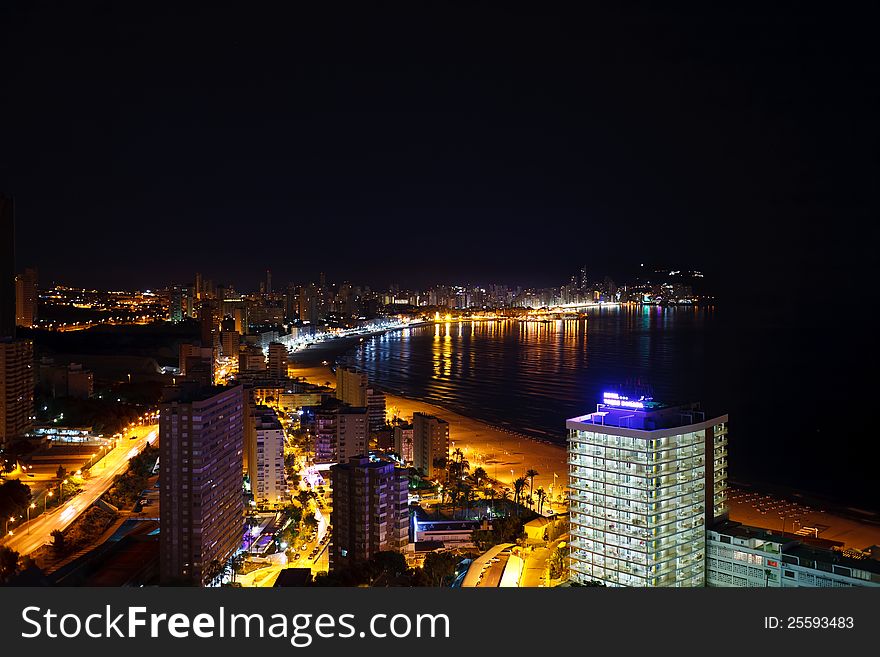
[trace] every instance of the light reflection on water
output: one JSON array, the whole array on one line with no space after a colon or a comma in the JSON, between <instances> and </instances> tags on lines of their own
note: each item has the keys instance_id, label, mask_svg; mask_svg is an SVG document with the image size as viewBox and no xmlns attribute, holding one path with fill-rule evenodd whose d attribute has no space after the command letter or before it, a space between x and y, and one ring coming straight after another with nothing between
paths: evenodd
<instances>
[{"instance_id":1,"label":"light reflection on water","mask_svg":"<svg viewBox=\"0 0 880 657\"><path fill-rule=\"evenodd\" d=\"M706 346L716 333L713 309L629 307L595 310L587 318L541 322L498 321L440 323L383 335L363 344L347 360L365 369L378 385L392 392L420 399L509 429L556 441L564 441L564 419L593 410L602 390L633 382L653 386L655 399L670 401L703 401L712 413L720 382L707 375Z\"/></svg>"}]
</instances>

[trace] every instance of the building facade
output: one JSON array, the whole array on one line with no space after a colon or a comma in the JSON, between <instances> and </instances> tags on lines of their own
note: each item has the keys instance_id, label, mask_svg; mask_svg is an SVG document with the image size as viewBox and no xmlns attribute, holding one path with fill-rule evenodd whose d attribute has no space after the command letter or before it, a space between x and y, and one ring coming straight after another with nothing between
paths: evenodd
<instances>
[{"instance_id":1,"label":"building facade","mask_svg":"<svg viewBox=\"0 0 880 657\"><path fill-rule=\"evenodd\" d=\"M413 414L413 432L412 439L413 453L412 458L413 466L420 469L427 477L432 477L443 470L443 466L437 466L440 462L448 458L450 442L449 424L444 420L431 415L417 412Z\"/></svg>"},{"instance_id":2,"label":"building facade","mask_svg":"<svg viewBox=\"0 0 880 657\"><path fill-rule=\"evenodd\" d=\"M408 464L412 464L414 459L413 444L413 436L414 432L413 427L410 423L409 425L396 425L393 430L394 450L397 455L401 458L404 463Z\"/></svg>"},{"instance_id":3,"label":"building facade","mask_svg":"<svg viewBox=\"0 0 880 657\"><path fill-rule=\"evenodd\" d=\"M334 465L330 469L332 482L333 514L333 531L330 547L330 571L339 570L369 559L380 551L403 551L408 542L409 528L408 493L408 476L391 462L361 455L350 458L347 462Z\"/></svg>"},{"instance_id":4,"label":"building facade","mask_svg":"<svg viewBox=\"0 0 880 657\"><path fill-rule=\"evenodd\" d=\"M11 338L0 338L0 446L5 445L29 432L33 428L34 405L34 380L33 343L29 340L19 340Z\"/></svg>"},{"instance_id":5,"label":"building facade","mask_svg":"<svg viewBox=\"0 0 880 657\"><path fill-rule=\"evenodd\" d=\"M336 439L332 449L334 462L344 462L355 456L365 454L368 447L368 409L361 407L342 406L337 412L336 431Z\"/></svg>"},{"instance_id":6,"label":"building facade","mask_svg":"<svg viewBox=\"0 0 880 657\"><path fill-rule=\"evenodd\" d=\"M355 369L339 366L336 371L336 397L343 402L355 407L367 407L367 392L369 387L368 378L366 374Z\"/></svg>"},{"instance_id":7,"label":"building facade","mask_svg":"<svg viewBox=\"0 0 880 657\"><path fill-rule=\"evenodd\" d=\"M160 580L162 584L209 584L219 569L241 547L244 529L242 481L244 430L244 400L241 386L224 388L182 385L166 389L165 398L160 407L160 453L161 475L160 502L162 511L160 519Z\"/></svg>"},{"instance_id":8,"label":"building facade","mask_svg":"<svg viewBox=\"0 0 880 657\"><path fill-rule=\"evenodd\" d=\"M667 406L648 399L631 400L615 393L607 393L595 412L566 421L568 432L571 544L571 580L580 584L597 581L609 586L666 587L705 587L706 526L727 515L727 416L707 419L696 405Z\"/></svg>"},{"instance_id":9,"label":"building facade","mask_svg":"<svg viewBox=\"0 0 880 657\"><path fill-rule=\"evenodd\" d=\"M869 553L858 550L844 549L842 543L818 539L808 539L797 535L781 533L728 521L719 522L707 532L707 587L791 588L795 587L834 588L861 586L880 587L880 562Z\"/></svg>"},{"instance_id":10,"label":"building facade","mask_svg":"<svg viewBox=\"0 0 880 657\"><path fill-rule=\"evenodd\" d=\"M36 269L29 268L15 277L16 293L16 322L17 326L32 328L36 323L38 308L38 277Z\"/></svg>"},{"instance_id":11,"label":"building facade","mask_svg":"<svg viewBox=\"0 0 880 657\"><path fill-rule=\"evenodd\" d=\"M249 458L248 471L254 500L259 504L275 506L281 504L289 498L284 463L284 450L285 440L283 428L276 414L270 407L258 406L253 411L254 431L254 452L253 467Z\"/></svg>"},{"instance_id":12,"label":"building facade","mask_svg":"<svg viewBox=\"0 0 880 657\"><path fill-rule=\"evenodd\" d=\"M278 379L283 379L288 377L288 352L287 348L284 344L277 342L271 342L268 347L268 373L271 378Z\"/></svg>"}]
</instances>

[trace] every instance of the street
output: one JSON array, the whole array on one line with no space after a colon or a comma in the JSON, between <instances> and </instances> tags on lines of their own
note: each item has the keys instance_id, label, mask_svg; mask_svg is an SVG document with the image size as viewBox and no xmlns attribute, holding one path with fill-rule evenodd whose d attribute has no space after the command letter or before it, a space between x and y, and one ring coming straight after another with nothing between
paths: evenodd
<instances>
[{"instance_id":1,"label":"street","mask_svg":"<svg viewBox=\"0 0 880 657\"><path fill-rule=\"evenodd\" d=\"M84 483L81 492L68 502L32 520L29 524L25 522L17 526L12 536L5 536L2 544L25 556L51 540L51 532L55 530L64 530L84 511L109 489L115 477L126 470L129 459L141 452L148 443L152 443L158 436L158 425L138 426L126 432L126 437L119 440L117 446L91 469L90 476ZM128 438L133 434L137 437L133 439Z\"/></svg>"}]
</instances>

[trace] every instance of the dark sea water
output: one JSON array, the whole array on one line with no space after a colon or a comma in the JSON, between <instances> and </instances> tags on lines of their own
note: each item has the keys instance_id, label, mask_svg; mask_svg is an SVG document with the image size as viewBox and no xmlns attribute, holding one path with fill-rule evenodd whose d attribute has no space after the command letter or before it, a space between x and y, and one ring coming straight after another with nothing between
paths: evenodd
<instances>
[{"instance_id":1,"label":"dark sea water","mask_svg":"<svg viewBox=\"0 0 880 657\"><path fill-rule=\"evenodd\" d=\"M602 391L629 384L649 385L656 401L700 401L709 414L730 414L732 478L770 483L826 495L842 503L877 509L873 473L853 451L877 455L877 444L867 445L843 421L832 422L820 410L835 363L815 340L816 330L797 330L773 308L744 313L704 308L620 308L595 310L585 319L535 323L508 321L443 323L388 333L364 343L341 359L367 370L372 381L388 391L423 400L539 439L565 443L565 419L593 411Z\"/></svg>"}]
</instances>

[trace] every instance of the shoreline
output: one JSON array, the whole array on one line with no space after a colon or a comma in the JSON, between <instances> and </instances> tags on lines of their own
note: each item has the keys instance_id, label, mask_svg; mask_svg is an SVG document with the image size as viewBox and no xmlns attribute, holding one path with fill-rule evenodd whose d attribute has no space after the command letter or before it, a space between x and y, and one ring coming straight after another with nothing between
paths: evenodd
<instances>
[{"instance_id":1,"label":"shoreline","mask_svg":"<svg viewBox=\"0 0 880 657\"><path fill-rule=\"evenodd\" d=\"M427 412L449 422L451 444L463 450L472 470L482 466L489 476L511 489L513 480L532 467L540 473L534 478L534 491L541 487L549 493L552 485L553 510L568 510L559 498L566 499L568 488L567 446L511 431L438 405L401 395L377 385L386 394L386 407L397 415L410 420L414 411ZM847 512L846 508L830 500L820 498L807 491L792 490L766 483L739 478L730 482L732 492L761 492L766 499L783 500L795 498L803 502L809 501L814 505L811 512L800 515L800 524L823 527L820 538L844 542L845 546L861 549L880 543L880 515L868 510L858 515ZM346 348L321 351L328 364L290 361L290 376L301 377L311 383L335 385L335 376L329 364L357 344L349 344ZM755 509L753 500L730 498L730 520L776 532L781 530L781 520L775 513L765 514Z\"/></svg>"},{"instance_id":2,"label":"shoreline","mask_svg":"<svg viewBox=\"0 0 880 657\"><path fill-rule=\"evenodd\" d=\"M401 396L383 389L386 396L386 407L397 415L410 420L414 411L427 412L447 421L450 426L450 441L453 449L461 447L473 470L477 466L483 467L489 476L511 488L513 479L524 475L529 468L534 468L539 473L534 479L534 490L542 487L548 492L554 481L554 472L557 476L553 490L554 504L558 504L557 495L565 493L568 476L567 451L566 446L538 440L524 434L517 434L437 405ZM306 381L323 385L327 381L333 382L335 378L328 365L292 364L290 375L294 377L303 377Z\"/></svg>"}]
</instances>

